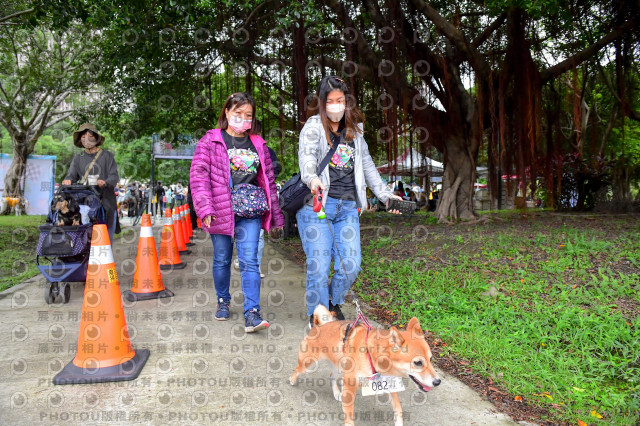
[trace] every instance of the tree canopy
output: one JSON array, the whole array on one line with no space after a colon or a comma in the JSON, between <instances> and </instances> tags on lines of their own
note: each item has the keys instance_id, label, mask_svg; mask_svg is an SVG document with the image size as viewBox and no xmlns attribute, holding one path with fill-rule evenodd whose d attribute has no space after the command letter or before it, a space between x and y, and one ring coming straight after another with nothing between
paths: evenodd
<instances>
[{"instance_id":1,"label":"tree canopy","mask_svg":"<svg viewBox=\"0 0 640 426\"><path fill-rule=\"evenodd\" d=\"M617 156L633 132L625 133L626 120L638 119L638 4L624 1L493 0L485 1L364 0L360 1L315 0L306 2L279 0L234 2L219 0L192 0L182 1L136 0L123 4L114 1L72 0L60 8L44 3L35 6L60 28L80 22L100 34L100 53L109 60L102 61L95 81L102 89L101 104L87 115L108 129L114 140L124 143L158 133L169 142L177 142L177 135L198 137L214 126L226 95L242 89L255 95L266 138L287 163L286 175L295 171L295 144L318 80L326 74L342 75L366 115L365 136L377 161L393 159L408 146L445 161L446 168L437 216L441 220L474 217L472 197L478 159L487 163L492 193L497 195L502 174L517 174L533 196L542 182L550 203L556 206L562 192L562 155L576 153L597 169L596 155Z\"/></svg>"}]
</instances>

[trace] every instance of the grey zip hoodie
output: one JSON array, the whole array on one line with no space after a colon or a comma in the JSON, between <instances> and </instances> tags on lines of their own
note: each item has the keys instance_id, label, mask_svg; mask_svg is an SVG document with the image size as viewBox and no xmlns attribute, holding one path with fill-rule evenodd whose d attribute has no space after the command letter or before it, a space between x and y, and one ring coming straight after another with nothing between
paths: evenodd
<instances>
[{"instance_id":1,"label":"grey zip hoodie","mask_svg":"<svg viewBox=\"0 0 640 426\"><path fill-rule=\"evenodd\" d=\"M311 180L317 177L317 167L330 149L330 146L319 115L314 115L307 120L301 132L299 139L299 167L301 174L301 180L309 187ZM369 153L368 146L361 133L357 133L355 140L354 138L355 150L354 175L357 198L357 206L363 211L367 203L366 188L369 187L380 201L384 203L391 197L392 192L382 180ZM329 168L327 166L321 174L320 179L325 188L324 194L328 194L330 185ZM326 204L327 197L323 197L323 205ZM362 130L362 124L358 124L360 130Z\"/></svg>"}]
</instances>

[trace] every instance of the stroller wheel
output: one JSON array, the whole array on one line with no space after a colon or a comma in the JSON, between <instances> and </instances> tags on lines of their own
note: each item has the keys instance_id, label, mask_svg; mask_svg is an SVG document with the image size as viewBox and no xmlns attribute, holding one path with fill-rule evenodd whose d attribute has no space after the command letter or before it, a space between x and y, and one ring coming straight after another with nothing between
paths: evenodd
<instances>
[{"instance_id":1,"label":"stroller wheel","mask_svg":"<svg viewBox=\"0 0 640 426\"><path fill-rule=\"evenodd\" d=\"M45 292L44 296L46 304L50 304L54 303L54 301L58 293L58 288L57 283L51 283L48 288L45 288Z\"/></svg>"},{"instance_id":2,"label":"stroller wheel","mask_svg":"<svg viewBox=\"0 0 640 426\"><path fill-rule=\"evenodd\" d=\"M63 283L62 284L62 288L60 292L61 298L62 298L62 302L65 304L69 302L71 293L71 289L69 283L65 282Z\"/></svg>"}]
</instances>

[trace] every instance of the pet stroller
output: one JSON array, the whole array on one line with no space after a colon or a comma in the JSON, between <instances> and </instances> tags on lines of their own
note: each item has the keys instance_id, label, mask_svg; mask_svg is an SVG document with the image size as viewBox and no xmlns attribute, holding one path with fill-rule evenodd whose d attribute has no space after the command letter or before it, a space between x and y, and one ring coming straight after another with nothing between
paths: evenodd
<instances>
[{"instance_id":1,"label":"pet stroller","mask_svg":"<svg viewBox=\"0 0 640 426\"><path fill-rule=\"evenodd\" d=\"M68 186L60 186L55 195L65 194L70 195L80 206L82 221L81 225L64 226L58 225L58 213L54 208L54 196L46 224L38 226L40 233L37 248L36 263L38 268L49 283L44 295L46 303L51 305L57 298L59 303L68 303L71 291L69 282L85 282L91 245L92 228L93 224L106 224L105 213L101 203L100 193L93 187L81 185L70 185Z\"/></svg>"}]
</instances>

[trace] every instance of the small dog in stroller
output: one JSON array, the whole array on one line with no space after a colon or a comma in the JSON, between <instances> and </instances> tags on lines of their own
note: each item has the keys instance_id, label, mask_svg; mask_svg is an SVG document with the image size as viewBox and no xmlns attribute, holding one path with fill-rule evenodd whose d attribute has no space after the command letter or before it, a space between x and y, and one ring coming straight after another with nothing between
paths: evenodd
<instances>
[{"instance_id":1,"label":"small dog in stroller","mask_svg":"<svg viewBox=\"0 0 640 426\"><path fill-rule=\"evenodd\" d=\"M67 193L62 192L55 195L52 201L52 210L57 212L57 226L76 226L81 224L81 218L80 207L77 201L72 196Z\"/></svg>"}]
</instances>

